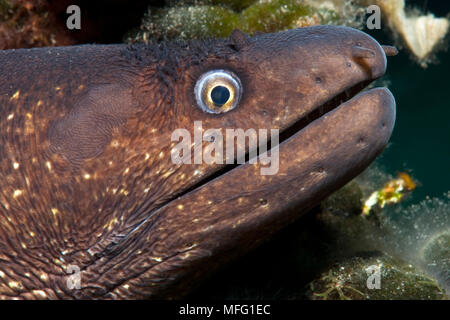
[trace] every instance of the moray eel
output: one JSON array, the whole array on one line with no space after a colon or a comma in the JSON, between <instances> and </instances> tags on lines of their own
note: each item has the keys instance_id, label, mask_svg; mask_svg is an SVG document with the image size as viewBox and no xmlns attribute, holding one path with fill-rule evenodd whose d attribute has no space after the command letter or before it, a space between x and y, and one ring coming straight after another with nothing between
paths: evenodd
<instances>
[{"instance_id":1,"label":"moray eel","mask_svg":"<svg viewBox=\"0 0 450 320\"><path fill-rule=\"evenodd\" d=\"M347 27L318 26L250 37L236 29L229 38L178 43L119 45L88 45L0 51L0 297L7 299L70 299L178 298L186 294L213 270L253 248L357 175L373 161L388 143L395 121L395 101L387 88L362 89L386 72L386 58L394 49L381 46L367 34ZM194 132L193 121L202 121L202 128L278 129L281 133L279 148L279 168L275 175L261 175L261 162L234 165L217 163L175 164L171 157L174 145L172 134L178 127Z\"/></svg>"}]
</instances>

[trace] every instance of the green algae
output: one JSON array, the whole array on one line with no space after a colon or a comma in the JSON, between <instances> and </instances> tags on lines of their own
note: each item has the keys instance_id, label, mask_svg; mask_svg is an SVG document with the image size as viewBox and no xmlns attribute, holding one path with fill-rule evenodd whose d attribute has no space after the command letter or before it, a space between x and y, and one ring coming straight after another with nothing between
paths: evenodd
<instances>
[{"instance_id":1,"label":"green algae","mask_svg":"<svg viewBox=\"0 0 450 320\"><path fill-rule=\"evenodd\" d=\"M233 10L238 12L248 7L258 0L169 0L165 3L170 7L179 6L208 5L212 5L225 7Z\"/></svg>"},{"instance_id":2,"label":"green algae","mask_svg":"<svg viewBox=\"0 0 450 320\"><path fill-rule=\"evenodd\" d=\"M214 1L209 4L202 3L195 5L179 5L162 8L150 8L144 17L139 30L130 33L126 40L128 42L146 41L150 39L162 40L179 39L193 39L211 37L227 37L233 29L237 28L251 35L257 32L273 32L311 25L330 23L336 22L336 15L330 14L324 14L325 10L313 9L302 1L296 0L261 0L251 4L247 2L240 9L231 4L225 5L223 1Z\"/></svg>"},{"instance_id":3,"label":"green algae","mask_svg":"<svg viewBox=\"0 0 450 320\"><path fill-rule=\"evenodd\" d=\"M245 32L252 34L257 31L266 32L273 32L281 30L295 28L297 20L303 17L311 16L313 13L309 6L303 5L297 1L283 0L278 0L276 1L260 2L247 8L241 13L240 26Z\"/></svg>"},{"instance_id":4,"label":"green algae","mask_svg":"<svg viewBox=\"0 0 450 320\"><path fill-rule=\"evenodd\" d=\"M248 7L258 1L254 0L210 0L211 4L216 5L220 5L231 8L232 9L236 11L240 11Z\"/></svg>"},{"instance_id":5,"label":"green algae","mask_svg":"<svg viewBox=\"0 0 450 320\"><path fill-rule=\"evenodd\" d=\"M229 35L234 28L238 21L238 17L232 10L217 6L205 6L186 6L170 8L152 9L149 11L144 19L143 30L138 36L145 40L149 38L164 39L188 39L206 37L224 37Z\"/></svg>"}]
</instances>

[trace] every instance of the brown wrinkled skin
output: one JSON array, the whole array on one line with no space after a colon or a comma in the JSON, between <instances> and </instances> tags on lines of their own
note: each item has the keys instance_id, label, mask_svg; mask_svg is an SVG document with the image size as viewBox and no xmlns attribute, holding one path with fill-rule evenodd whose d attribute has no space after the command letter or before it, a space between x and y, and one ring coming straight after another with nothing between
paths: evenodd
<instances>
[{"instance_id":1,"label":"brown wrinkled skin","mask_svg":"<svg viewBox=\"0 0 450 320\"><path fill-rule=\"evenodd\" d=\"M193 121L203 120L203 128L286 129L343 91L359 83L372 80L383 75L386 67L386 58L378 43L363 33L350 28L323 26L300 29L248 38L236 31L230 39L153 46L97 45L3 51L0 55L0 297L33 299L74 298L118 299L123 298L172 298L184 295L214 269L249 250L351 179L369 165L387 144L394 124L395 102L387 89L374 89L359 95L318 119L280 145L280 169L277 175L261 176L258 165L242 165L193 190L190 189L218 170L223 165L174 165L170 156L172 130L184 127L193 133ZM215 68L231 70L240 77L244 92L238 108L219 115L207 114L196 105L193 93L195 82L201 74ZM71 265L81 268L81 289L70 289L67 284ZM373 50L375 58L353 58L352 49L355 45Z\"/></svg>"}]
</instances>

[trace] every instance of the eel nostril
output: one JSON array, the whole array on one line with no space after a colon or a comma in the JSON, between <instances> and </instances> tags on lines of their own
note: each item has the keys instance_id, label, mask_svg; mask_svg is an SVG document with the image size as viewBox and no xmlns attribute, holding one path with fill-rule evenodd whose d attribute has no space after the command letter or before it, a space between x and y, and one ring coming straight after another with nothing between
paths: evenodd
<instances>
[{"instance_id":1,"label":"eel nostril","mask_svg":"<svg viewBox=\"0 0 450 320\"><path fill-rule=\"evenodd\" d=\"M381 46L386 56L396 56L398 53L398 49L394 46L383 45Z\"/></svg>"}]
</instances>

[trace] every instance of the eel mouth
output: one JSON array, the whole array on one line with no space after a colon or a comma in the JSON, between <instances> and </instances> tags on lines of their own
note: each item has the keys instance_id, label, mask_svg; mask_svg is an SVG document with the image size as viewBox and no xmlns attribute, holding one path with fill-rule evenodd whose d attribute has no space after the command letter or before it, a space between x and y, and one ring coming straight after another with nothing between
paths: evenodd
<instances>
[{"instance_id":1,"label":"eel mouth","mask_svg":"<svg viewBox=\"0 0 450 320\"><path fill-rule=\"evenodd\" d=\"M286 141L305 128L331 111L336 109L359 94L363 94L368 90L368 86L376 80L365 80L339 93L329 100L315 108L309 113L302 117L284 130L280 132L279 141L279 145ZM221 177L243 165L235 163L233 164L226 164L221 168L215 172L201 180L187 189L177 194L172 198L168 200L165 204L167 204L174 200L202 187L212 181ZM271 140L267 139L267 145L271 147L267 150L271 152L275 145L272 145ZM248 149L245 155L245 164L250 160Z\"/></svg>"}]
</instances>

